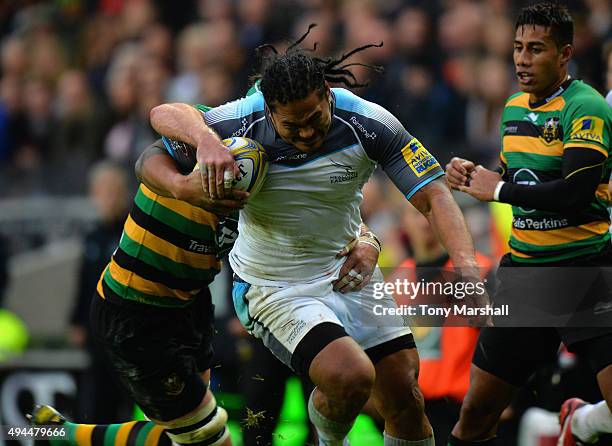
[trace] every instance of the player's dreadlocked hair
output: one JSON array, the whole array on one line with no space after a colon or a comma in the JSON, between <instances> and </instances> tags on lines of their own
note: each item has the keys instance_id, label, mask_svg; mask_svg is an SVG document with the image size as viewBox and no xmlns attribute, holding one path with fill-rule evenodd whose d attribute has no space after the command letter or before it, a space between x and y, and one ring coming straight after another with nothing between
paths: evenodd
<instances>
[{"instance_id":1,"label":"player's dreadlocked hair","mask_svg":"<svg viewBox=\"0 0 612 446\"><path fill-rule=\"evenodd\" d=\"M559 48L565 45L573 43L574 28L572 18L567 8L559 3L555 2L545 2L523 8L520 12L516 23L515 30L524 25L539 25L551 29L551 36Z\"/></svg>"},{"instance_id":2,"label":"player's dreadlocked hair","mask_svg":"<svg viewBox=\"0 0 612 446\"><path fill-rule=\"evenodd\" d=\"M259 73L254 76L254 80L260 80L260 88L268 105L272 107L272 103L284 104L305 98L313 91L323 93L325 89L325 81L343 84L350 88L362 87L368 84L358 83L354 75L348 68L356 65L368 67L378 72L384 70L379 66L357 63L342 64L351 56L370 47L381 47L384 43L364 45L344 54L337 58L318 58L306 53L316 50L317 43L311 50L304 50L298 46L308 35L310 31L317 24L310 24L306 33L288 47L284 54L280 54L274 46L267 44L257 47L256 54L259 64Z\"/></svg>"}]
</instances>

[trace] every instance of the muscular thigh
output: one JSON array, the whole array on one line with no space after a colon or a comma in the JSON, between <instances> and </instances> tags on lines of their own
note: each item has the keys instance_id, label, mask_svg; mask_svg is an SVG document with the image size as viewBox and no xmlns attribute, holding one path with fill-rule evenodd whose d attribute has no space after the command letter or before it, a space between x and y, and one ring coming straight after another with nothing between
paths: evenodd
<instances>
[{"instance_id":1,"label":"muscular thigh","mask_svg":"<svg viewBox=\"0 0 612 446\"><path fill-rule=\"evenodd\" d=\"M233 302L240 321L249 333L262 340L264 344L280 361L300 374L307 374L310 361L330 342L346 334L339 319L324 298L325 285L319 284L301 284L293 286L277 287L252 285L235 278L233 290ZM304 361L296 357L302 354L308 355L308 360Z\"/></svg>"}]
</instances>

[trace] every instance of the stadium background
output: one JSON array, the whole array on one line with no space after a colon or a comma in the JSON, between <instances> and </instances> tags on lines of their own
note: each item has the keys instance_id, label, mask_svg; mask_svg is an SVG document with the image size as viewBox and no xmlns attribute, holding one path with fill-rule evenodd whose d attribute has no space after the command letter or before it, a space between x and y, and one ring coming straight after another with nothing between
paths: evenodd
<instances>
[{"instance_id":1,"label":"stadium background","mask_svg":"<svg viewBox=\"0 0 612 446\"><path fill-rule=\"evenodd\" d=\"M380 75L355 66L358 79L371 81L370 86L355 92L386 107L445 164L454 155L466 156L490 167L496 163L499 140L499 119L505 98L516 89L511 60L513 21L518 9L529 2L501 0L404 0L182 0L178 2L143 0L81 0L31 1L4 0L0 2L0 285L0 413L0 425L18 421L14 415L36 397L27 394L45 395L45 384L58 391L50 396L69 410L79 398L88 398L79 376L90 361L76 309L79 296L92 294L79 275L92 249L84 243L85 235L97 229L100 209L92 198L105 192L90 187L92 166L109 159L128 171L128 188L115 187L120 181L108 181L107 200L123 213L122 202L129 201L136 185L132 168L139 153L157 137L148 124L148 112L156 104L172 101L217 105L246 93L254 61L254 48L265 42L279 44L302 34L310 22L319 24L303 44L307 48L318 42L317 55L330 55L368 43L385 42L382 48L368 50L352 60L383 65L386 73ZM575 21L575 55L569 71L605 94L612 86L606 83L607 50L612 43L612 4L606 0L567 1ZM382 176L376 175L366 187L362 211L365 220L384 242L380 265L393 268L409 255L404 198ZM216 390L228 391L227 404L237 406L233 413L236 427L245 414L231 382L241 375L236 357L248 347L232 327L231 310L227 303L227 275L214 283L221 326L219 339L222 361ZM496 259L503 251L508 215L456 194L480 251ZM282 416L287 422L274 444L294 444L306 428L297 380L289 382L293 397ZM575 358L564 356L532 384L522 408L534 404L547 405L529 395L555 392L555 381L575 365ZM367 420L353 444L376 444ZM68 413L77 420L83 414Z\"/></svg>"}]
</instances>

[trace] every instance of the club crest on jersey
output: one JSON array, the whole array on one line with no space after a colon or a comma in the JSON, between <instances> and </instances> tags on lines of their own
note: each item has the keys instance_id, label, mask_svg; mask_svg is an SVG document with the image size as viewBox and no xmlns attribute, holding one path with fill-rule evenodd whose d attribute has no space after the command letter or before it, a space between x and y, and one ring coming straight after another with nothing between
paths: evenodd
<instances>
[{"instance_id":1,"label":"club crest on jersey","mask_svg":"<svg viewBox=\"0 0 612 446\"><path fill-rule=\"evenodd\" d=\"M342 169L342 173L338 174L330 175L330 182L331 184L348 182L356 178L358 174L352 166L341 164L330 159L330 161L333 165Z\"/></svg>"},{"instance_id":2,"label":"club crest on jersey","mask_svg":"<svg viewBox=\"0 0 612 446\"><path fill-rule=\"evenodd\" d=\"M406 162L417 177L421 177L435 168L440 166L438 162L416 138L413 138L402 150L402 154Z\"/></svg>"},{"instance_id":3,"label":"club crest on jersey","mask_svg":"<svg viewBox=\"0 0 612 446\"><path fill-rule=\"evenodd\" d=\"M556 139L560 139L560 135L559 118L555 117L546 119L544 126L541 127L541 134L546 143L550 143Z\"/></svg>"}]
</instances>

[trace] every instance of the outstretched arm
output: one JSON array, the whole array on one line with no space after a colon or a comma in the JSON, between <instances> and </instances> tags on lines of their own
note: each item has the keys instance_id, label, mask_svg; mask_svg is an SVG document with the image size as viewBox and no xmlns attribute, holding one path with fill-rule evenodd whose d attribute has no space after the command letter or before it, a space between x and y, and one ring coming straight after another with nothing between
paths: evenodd
<instances>
[{"instance_id":1,"label":"outstretched arm","mask_svg":"<svg viewBox=\"0 0 612 446\"><path fill-rule=\"evenodd\" d=\"M476 260L473 241L461 212L443 178L440 178L429 183L414 194L410 201L428 220L436 234L448 252L454 266L461 275L462 281L475 282L480 282L481 272ZM464 299L465 303L475 308L483 308L491 303L487 292L481 293L476 292L465 295ZM490 316L474 316L467 319L468 324L474 326L491 325Z\"/></svg>"},{"instance_id":2,"label":"outstretched arm","mask_svg":"<svg viewBox=\"0 0 612 446\"><path fill-rule=\"evenodd\" d=\"M206 198L224 198L226 190L231 187L231 181L238 172L233 158L221 141L219 137L205 122L201 111L187 104L174 103L176 104L164 104L154 107L150 113L151 124L158 133L169 138L182 141L197 148L196 158L200 167L201 187Z\"/></svg>"}]
</instances>

